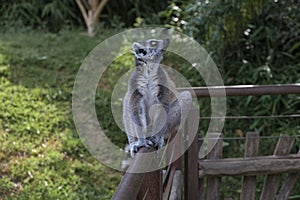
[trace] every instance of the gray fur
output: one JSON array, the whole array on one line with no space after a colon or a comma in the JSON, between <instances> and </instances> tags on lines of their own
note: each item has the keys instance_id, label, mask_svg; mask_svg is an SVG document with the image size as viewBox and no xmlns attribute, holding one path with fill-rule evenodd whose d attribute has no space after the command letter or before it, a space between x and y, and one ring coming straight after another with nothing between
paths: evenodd
<instances>
[{"instance_id":1,"label":"gray fur","mask_svg":"<svg viewBox=\"0 0 300 200\"><path fill-rule=\"evenodd\" d=\"M186 113L181 116L183 110L188 110L191 104L191 94L188 92L184 92L180 94L176 94L176 89L174 84L168 76L165 70L160 65L160 63L163 58L163 53L167 48L169 44L169 40L167 39L161 40L152 39L137 43L133 43L133 50L135 57L135 67L130 77L128 85L128 89L123 102L123 121L125 126L125 130L128 137L130 153L132 157L137 152L139 148L153 146L160 150L164 143L164 137L166 133L171 131L179 124L181 119L186 117ZM185 109L180 105L184 105Z\"/></svg>"}]
</instances>

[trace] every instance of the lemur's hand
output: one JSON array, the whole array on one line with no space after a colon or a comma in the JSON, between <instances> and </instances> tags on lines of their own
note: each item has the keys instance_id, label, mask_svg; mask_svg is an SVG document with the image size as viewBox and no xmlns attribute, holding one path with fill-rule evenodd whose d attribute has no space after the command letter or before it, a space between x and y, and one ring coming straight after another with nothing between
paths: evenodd
<instances>
[{"instance_id":1,"label":"lemur's hand","mask_svg":"<svg viewBox=\"0 0 300 200\"><path fill-rule=\"evenodd\" d=\"M140 148L144 147L148 148L149 147L154 146L153 142L152 142L149 140L143 138L139 138L141 139L138 139L138 141L132 142L133 143L129 144L129 148L131 156L134 157L134 156L138 151Z\"/></svg>"}]
</instances>

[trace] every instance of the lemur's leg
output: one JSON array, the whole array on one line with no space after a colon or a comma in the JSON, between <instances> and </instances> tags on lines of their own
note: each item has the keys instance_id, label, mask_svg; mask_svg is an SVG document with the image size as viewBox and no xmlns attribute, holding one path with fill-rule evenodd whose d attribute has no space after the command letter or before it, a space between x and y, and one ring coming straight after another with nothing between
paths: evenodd
<instances>
[{"instance_id":1,"label":"lemur's leg","mask_svg":"<svg viewBox=\"0 0 300 200\"><path fill-rule=\"evenodd\" d=\"M130 153L132 157L137 153L140 148L144 147L148 147L153 145L153 143L145 138L140 138L139 133L136 131L140 131L137 127L137 126L132 120L126 119L129 120L127 125L126 132L131 133L131 134L134 133L134 135L127 134L129 145L129 147Z\"/></svg>"},{"instance_id":2,"label":"lemur's leg","mask_svg":"<svg viewBox=\"0 0 300 200\"><path fill-rule=\"evenodd\" d=\"M184 91L178 95L178 99L177 99L173 102L172 102L167 111L167 121L164 127L155 135L150 139L158 149L161 149L164 143L164 137L166 133L171 133L176 127L180 125L181 122L184 123L186 119L192 103L192 97L190 92L186 91Z\"/></svg>"},{"instance_id":3,"label":"lemur's leg","mask_svg":"<svg viewBox=\"0 0 300 200\"><path fill-rule=\"evenodd\" d=\"M128 134L129 146L130 152L132 157L137 153L140 148L145 147L153 146L153 143L149 140L147 138L147 130L148 132L147 125L147 115L146 108L142 100L134 102L133 103L134 107L133 108L129 118L123 120L126 120L129 125L130 123L131 129L128 133L135 133L132 135Z\"/></svg>"}]
</instances>

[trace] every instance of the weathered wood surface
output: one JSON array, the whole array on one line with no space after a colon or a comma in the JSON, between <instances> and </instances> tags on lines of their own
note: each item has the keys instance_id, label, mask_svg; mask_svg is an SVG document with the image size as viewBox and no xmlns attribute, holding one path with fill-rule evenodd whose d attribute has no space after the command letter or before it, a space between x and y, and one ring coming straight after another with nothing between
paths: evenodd
<instances>
[{"instance_id":1,"label":"weathered wood surface","mask_svg":"<svg viewBox=\"0 0 300 200\"><path fill-rule=\"evenodd\" d=\"M233 175L256 175L271 174L289 172L300 172L300 155L296 154L295 155L281 156L266 156L243 158L235 158L215 160L203 160L199 162L199 177L202 177L206 175L214 176Z\"/></svg>"},{"instance_id":2,"label":"weathered wood surface","mask_svg":"<svg viewBox=\"0 0 300 200\"><path fill-rule=\"evenodd\" d=\"M205 179L203 178L199 178L199 200L204 200L205 198ZM200 135L199 140L199 150L203 143L203 140ZM200 163L202 159L199 159L199 161ZM199 177L199 173L198 171L198 175Z\"/></svg>"},{"instance_id":3,"label":"weathered wood surface","mask_svg":"<svg viewBox=\"0 0 300 200\"><path fill-rule=\"evenodd\" d=\"M281 178L281 174L273 174L275 175L270 175L266 176L262 192L260 198L262 200L271 200L275 199ZM280 137L277 143L276 147L274 151L274 155L284 155L289 154L291 150L294 143L295 139L294 137L290 137L284 136L285 137ZM293 162L288 160L278 163L277 162L278 167L282 170L286 170L292 166L294 166L292 167L298 166L298 170L300 170L300 161L298 158L298 165L297 162L293 164ZM276 165L275 162L274 165Z\"/></svg>"},{"instance_id":4,"label":"weathered wood surface","mask_svg":"<svg viewBox=\"0 0 300 200\"><path fill-rule=\"evenodd\" d=\"M242 182L242 188L240 198L242 200L253 200L255 199L256 185L256 176L244 176ZM246 134L245 154L245 157L249 157L256 156L258 155L259 145L259 134L254 132L250 132Z\"/></svg>"},{"instance_id":5,"label":"weathered wood surface","mask_svg":"<svg viewBox=\"0 0 300 200\"><path fill-rule=\"evenodd\" d=\"M296 183L300 173L289 173L278 195L277 200L287 200L292 190ZM297 153L300 154L300 151Z\"/></svg>"},{"instance_id":6,"label":"weathered wood surface","mask_svg":"<svg viewBox=\"0 0 300 200\"><path fill-rule=\"evenodd\" d=\"M199 178L203 181L203 177L207 177L206 188L206 199L219 199L220 183L220 177L225 176L243 176L242 189L240 199L245 200L255 200L256 182L256 175L266 175L264 184L260 198L262 200L272 200L276 198L280 200L287 200L300 174L300 151L296 154L289 154L295 141L295 137L282 135L279 139L273 154L272 156L258 156L259 136L257 133L247 133L246 137L245 152L245 158L236 158L218 159L222 154L221 150L216 150L216 146L206 158L207 159L199 160ZM289 173L278 194L277 193L282 174L283 173Z\"/></svg>"},{"instance_id":7,"label":"weathered wood surface","mask_svg":"<svg viewBox=\"0 0 300 200\"><path fill-rule=\"evenodd\" d=\"M169 199L170 194L171 192L173 180L175 174L176 168L177 167L172 166L174 167L171 167L169 172L167 171L165 172L170 174L166 175L168 176L166 182L165 187L163 193L163 200L165 200Z\"/></svg>"},{"instance_id":8,"label":"weathered wood surface","mask_svg":"<svg viewBox=\"0 0 300 200\"><path fill-rule=\"evenodd\" d=\"M219 200L220 198L221 181L221 177L208 177L207 180L206 195L206 199L209 200ZM207 158L207 159L211 159L211 161L218 161L222 156L222 140L220 139L218 139L219 134L218 133L215 137L212 133L211 135L210 133L211 139L208 140L209 143L211 142L211 143L215 144L211 151L208 153ZM202 162L200 159L200 166L205 162ZM216 139L217 141L217 142L215 141ZM210 146L209 144L207 145Z\"/></svg>"},{"instance_id":9,"label":"weathered wood surface","mask_svg":"<svg viewBox=\"0 0 300 200\"><path fill-rule=\"evenodd\" d=\"M277 198L277 200L287 200L290 194L296 183L299 176L299 173L289 173L289 174L284 184L281 189Z\"/></svg>"},{"instance_id":10,"label":"weathered wood surface","mask_svg":"<svg viewBox=\"0 0 300 200\"><path fill-rule=\"evenodd\" d=\"M139 199L137 198L144 199L155 199L159 200L162 199L162 193L160 188L162 188L161 183L161 179L160 170L156 171L147 173L132 173L126 172L122 179L122 180L117 189L112 199L115 200L126 200ZM141 171L140 166L141 167L140 163L145 163L145 158L143 157L142 153L146 153L156 150L153 148L142 148L138 151L142 154L137 154L136 155L129 167L129 171L133 172L136 171ZM155 160L149 160L152 164L156 162ZM148 169L143 169L146 171ZM141 191L142 185L143 189Z\"/></svg>"},{"instance_id":11,"label":"weathered wood surface","mask_svg":"<svg viewBox=\"0 0 300 200\"><path fill-rule=\"evenodd\" d=\"M182 195L182 185L183 181L182 174L181 170L176 170L174 176L172 184L172 186L169 199L167 200L180 200Z\"/></svg>"},{"instance_id":12,"label":"weathered wood surface","mask_svg":"<svg viewBox=\"0 0 300 200\"><path fill-rule=\"evenodd\" d=\"M156 170L158 171L148 172L146 174L145 172L143 181L140 187L140 189L136 199L139 200L151 200L158 199L158 200L162 199L162 189L163 191L162 182L162 171L160 170Z\"/></svg>"},{"instance_id":13,"label":"weathered wood surface","mask_svg":"<svg viewBox=\"0 0 300 200\"><path fill-rule=\"evenodd\" d=\"M195 132L195 127L197 128L197 126L195 126L195 122L194 120L188 120L186 124L186 140L192 140L192 142L190 146L187 150L184 156L185 160L185 175L184 173L185 182L184 187L185 185L185 199L188 200L199 200L199 194L197 191L199 190L198 159L199 146L198 143L198 136L197 134L194 138L193 136ZM189 114L189 119L193 119L197 118L197 111L195 110L191 110Z\"/></svg>"},{"instance_id":14,"label":"weathered wood surface","mask_svg":"<svg viewBox=\"0 0 300 200\"><path fill-rule=\"evenodd\" d=\"M289 94L300 94L300 84L281 84L277 85L246 85L224 86L216 86L202 87L182 88L178 88L179 91L183 91L185 90L189 91L193 91L192 94L194 94L198 97L209 97L230 96L251 96L251 95L255 96L268 95Z\"/></svg>"},{"instance_id":15,"label":"weathered wood surface","mask_svg":"<svg viewBox=\"0 0 300 200\"><path fill-rule=\"evenodd\" d=\"M173 162L171 162L175 159L173 158L174 154L178 154L178 152L182 151L182 145L184 141L183 142L183 137L181 137L175 141L180 145L174 146L169 145L169 147L166 152L166 163L170 164L167 166L166 177L165 184L164 182L163 200L168 200L170 197L171 192L175 174L176 170L181 170L183 162L181 161L183 160L182 156ZM178 130L175 130L171 135L170 141L174 139L177 133L178 134L183 134L182 131Z\"/></svg>"}]
</instances>

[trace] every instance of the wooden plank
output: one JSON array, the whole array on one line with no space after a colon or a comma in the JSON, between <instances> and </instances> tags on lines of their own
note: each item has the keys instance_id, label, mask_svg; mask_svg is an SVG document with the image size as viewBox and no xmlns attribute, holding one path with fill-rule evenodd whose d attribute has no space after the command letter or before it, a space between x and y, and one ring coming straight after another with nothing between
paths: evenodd
<instances>
[{"instance_id":1,"label":"wooden plank","mask_svg":"<svg viewBox=\"0 0 300 200\"><path fill-rule=\"evenodd\" d=\"M174 176L173 180L172 187L170 195L169 200L177 200L181 199L182 193L182 181L183 177L182 179L182 174L181 170L176 170Z\"/></svg>"},{"instance_id":2,"label":"wooden plank","mask_svg":"<svg viewBox=\"0 0 300 200\"><path fill-rule=\"evenodd\" d=\"M243 179L242 184L242 188L240 198L242 200L253 200L255 199L256 183L256 176L244 176ZM259 134L254 132L248 132L246 135L245 153L245 157L249 157L256 156L258 155L259 141Z\"/></svg>"},{"instance_id":3,"label":"wooden plank","mask_svg":"<svg viewBox=\"0 0 300 200\"><path fill-rule=\"evenodd\" d=\"M182 170L182 166L183 156L181 156L176 160L174 162L170 162L175 159L173 159L174 154L178 154L182 151L183 139L185 138L181 137L178 137L180 138L177 138L176 142L180 143L180 144L176 146L177 148L174 146L171 147L170 144L166 151L166 163L170 164L167 167L167 173L169 173L167 176L167 182L165 185L165 187L163 193L163 200L168 200L171 192L174 177L176 169L177 170ZM171 134L169 142L175 138L176 134L182 134L183 131L177 130L176 130Z\"/></svg>"},{"instance_id":4,"label":"wooden plank","mask_svg":"<svg viewBox=\"0 0 300 200\"><path fill-rule=\"evenodd\" d=\"M277 200L287 200L292 190L295 185L300 174L298 173L289 173L283 185L282 186L282 187L277 198ZM300 151L297 153L300 154Z\"/></svg>"},{"instance_id":5,"label":"wooden plank","mask_svg":"<svg viewBox=\"0 0 300 200\"><path fill-rule=\"evenodd\" d=\"M186 124L187 126L186 125L187 140L193 140L190 146L185 153L184 157L185 159L185 190L185 199L188 200L199 200L199 196L198 192L199 186L198 180L199 182L198 165L198 154L199 150L198 141L198 135L196 135L193 139L192 135L196 132L194 132L195 122L194 120L191 120L197 118L197 114L195 110L191 110L189 114L188 120Z\"/></svg>"},{"instance_id":6,"label":"wooden plank","mask_svg":"<svg viewBox=\"0 0 300 200\"><path fill-rule=\"evenodd\" d=\"M151 200L155 199L160 200L162 199L162 171L160 170L156 170L158 171L149 172L145 173L143 182L142 182L139 193L138 194L136 199L139 200Z\"/></svg>"},{"instance_id":7,"label":"wooden plank","mask_svg":"<svg viewBox=\"0 0 300 200\"><path fill-rule=\"evenodd\" d=\"M167 181L163 194L163 200L165 200L169 199L170 191L171 193L172 184L174 176L176 169L175 167L171 167L170 172L168 176Z\"/></svg>"},{"instance_id":8,"label":"wooden plank","mask_svg":"<svg viewBox=\"0 0 300 200\"><path fill-rule=\"evenodd\" d=\"M234 158L215 160L205 160L199 161L199 177L208 176L230 176L253 175L257 175L272 174L288 172L300 172L300 155L294 154L295 155L279 156L266 156L243 158Z\"/></svg>"},{"instance_id":9,"label":"wooden plank","mask_svg":"<svg viewBox=\"0 0 300 200\"><path fill-rule=\"evenodd\" d=\"M274 175L270 175L266 176L262 192L260 198L262 200L271 200L275 199L276 195L279 185L281 177L281 174L278 174ZM274 155L285 155L289 153L291 151L295 138L293 137L281 136L283 137L280 137L277 143L276 147L274 151ZM282 165L286 165L288 163L283 164L282 162ZM284 166L287 167L289 166Z\"/></svg>"},{"instance_id":10,"label":"wooden plank","mask_svg":"<svg viewBox=\"0 0 300 200\"><path fill-rule=\"evenodd\" d=\"M120 200L118 199L127 200L136 199L139 194L140 189L143 183L144 179L146 175L147 174L147 176L151 175L147 173L133 173L126 172L121 181L112 199L115 200ZM128 171L132 172L139 171L141 170L141 166L140 163L150 162L149 163L149 165L143 165L143 167L151 167L151 164L155 164L156 163L153 157L153 160L148 160L146 161L144 155L143 157L143 153L147 153L156 150L153 148L141 148L139 151L140 154L136 154L136 155L133 160L128 169ZM156 179L157 183L153 184L150 184L149 187L157 187L155 186L159 184L157 177L152 177ZM157 197L153 199L162 199L160 198L162 197L158 196ZM142 169L146 171L148 170L146 169Z\"/></svg>"},{"instance_id":11,"label":"wooden plank","mask_svg":"<svg viewBox=\"0 0 300 200\"><path fill-rule=\"evenodd\" d=\"M177 138L176 142L178 142L178 144L176 147L174 146L167 148L166 155L166 162L171 164L168 167L169 170L170 168L170 172L167 178L168 179L166 185L165 184L165 189L163 193L163 198L164 200L169 199L170 194L171 192L171 188L173 184L174 179L175 171L180 170L182 170L183 166L183 163L184 155L180 156L178 159L171 163L171 160L173 160L173 156L176 155L180 154L181 151L182 153L182 147L184 143L183 130L175 130L171 135L170 141L174 139L175 139L176 134L178 136L178 134L182 135L182 137L178 137ZM186 120L184 129L185 128L190 124L192 120ZM190 116L193 111L194 110L191 110L187 119L190 119L191 116ZM190 127L195 127L195 125L194 125Z\"/></svg>"},{"instance_id":12,"label":"wooden plank","mask_svg":"<svg viewBox=\"0 0 300 200\"><path fill-rule=\"evenodd\" d=\"M292 190L296 183L299 176L299 173L289 173L289 174L286 180L281 189L277 198L277 200L287 200Z\"/></svg>"},{"instance_id":13,"label":"wooden plank","mask_svg":"<svg viewBox=\"0 0 300 200\"><path fill-rule=\"evenodd\" d=\"M221 177L208 177L207 180L206 195L206 199L209 200L219 200L220 198L221 181ZM215 144L211 151L208 153L207 158L208 159L212 159L212 161L216 161L222 157L222 139L220 138L217 137L219 137L219 133L215 134L211 133L210 135L211 139L208 140L208 143L212 142L211 143ZM215 141L213 140L217 140L217 142ZM216 139L214 139L212 138L217 138ZM210 146L209 144L207 145Z\"/></svg>"},{"instance_id":14,"label":"wooden plank","mask_svg":"<svg viewBox=\"0 0 300 200\"><path fill-rule=\"evenodd\" d=\"M171 164L171 166L176 168L177 169L182 169L182 156L181 156L173 162L170 161L174 160L173 157L175 155L179 155L182 151L182 146L184 141L182 140L184 139L183 136L181 137L178 136L176 139L176 142L178 142L178 146L177 144L175 149L175 146L168 145L170 146L167 148L166 155L166 162ZM171 135L170 141L175 139L175 136L178 134L182 135L183 133L183 131L181 130L175 130Z\"/></svg>"},{"instance_id":15,"label":"wooden plank","mask_svg":"<svg viewBox=\"0 0 300 200\"><path fill-rule=\"evenodd\" d=\"M205 194L204 196L205 192L205 189L204 178L199 178L199 200L204 200L205 198ZM203 142L201 135L199 138L199 143L198 141L199 147L198 151L199 151L201 146L202 146ZM199 159L199 161L200 163L202 159ZM198 170L198 174L199 176L199 172Z\"/></svg>"}]
</instances>

